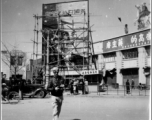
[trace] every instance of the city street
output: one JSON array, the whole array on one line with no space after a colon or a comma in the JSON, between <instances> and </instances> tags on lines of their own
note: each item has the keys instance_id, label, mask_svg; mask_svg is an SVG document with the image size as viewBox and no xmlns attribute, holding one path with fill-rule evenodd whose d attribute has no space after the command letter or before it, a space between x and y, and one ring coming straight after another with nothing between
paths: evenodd
<instances>
[{"instance_id":1,"label":"city street","mask_svg":"<svg viewBox=\"0 0 152 120\"><path fill-rule=\"evenodd\" d=\"M52 120L52 113L57 116L60 112L59 120L151 120L151 50L151 0L1 0L2 21L1 24L2 35L1 40L1 92L2 99L1 104L1 116L2 120ZM54 104L51 100L51 95L64 97L62 108L60 114L61 102L61 98L54 98ZM15 104L10 101L19 102Z\"/></svg>"},{"instance_id":2,"label":"city street","mask_svg":"<svg viewBox=\"0 0 152 120\"><path fill-rule=\"evenodd\" d=\"M64 100L60 117L60 120L149 120L149 96L127 96L107 95L99 95L101 96L95 95L91 95L93 96L87 95L79 95L75 96L71 95L64 95ZM51 120L52 116L52 110L50 96L47 96L47 97L43 99L33 98L26 98L18 103L19 104L2 104L2 120Z\"/></svg>"}]
</instances>

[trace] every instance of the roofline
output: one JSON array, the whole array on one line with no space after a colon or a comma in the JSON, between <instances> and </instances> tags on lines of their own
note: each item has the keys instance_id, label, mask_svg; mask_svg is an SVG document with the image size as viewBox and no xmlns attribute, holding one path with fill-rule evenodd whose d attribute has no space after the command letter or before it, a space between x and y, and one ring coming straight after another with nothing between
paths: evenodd
<instances>
[{"instance_id":1,"label":"roofline","mask_svg":"<svg viewBox=\"0 0 152 120\"><path fill-rule=\"evenodd\" d=\"M45 5L57 4L70 3L75 2L79 2L90 1L88 0L73 0L75 1L71 1L59 2L50 3L46 3L42 4Z\"/></svg>"}]
</instances>

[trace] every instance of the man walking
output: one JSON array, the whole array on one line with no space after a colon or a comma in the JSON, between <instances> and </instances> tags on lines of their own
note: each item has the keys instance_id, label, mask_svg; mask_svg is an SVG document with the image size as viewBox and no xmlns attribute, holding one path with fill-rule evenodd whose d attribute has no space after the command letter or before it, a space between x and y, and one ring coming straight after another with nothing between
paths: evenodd
<instances>
[{"instance_id":1,"label":"man walking","mask_svg":"<svg viewBox=\"0 0 152 120\"><path fill-rule=\"evenodd\" d=\"M130 84L128 79L127 78L126 87L126 93L129 94L130 92Z\"/></svg>"},{"instance_id":2,"label":"man walking","mask_svg":"<svg viewBox=\"0 0 152 120\"><path fill-rule=\"evenodd\" d=\"M21 77L19 84L19 94L20 100L23 100L25 98L23 96L23 92L25 84L25 79L24 81Z\"/></svg>"},{"instance_id":3,"label":"man walking","mask_svg":"<svg viewBox=\"0 0 152 120\"><path fill-rule=\"evenodd\" d=\"M131 85L133 90L134 88L135 90L135 83L133 79L132 80Z\"/></svg>"},{"instance_id":4,"label":"man walking","mask_svg":"<svg viewBox=\"0 0 152 120\"><path fill-rule=\"evenodd\" d=\"M51 120L58 120L61 110L63 98L64 82L63 78L62 77L58 75L59 71L58 67L54 67L56 68L53 68L53 71L54 75L51 81L50 82L49 89L48 86L48 84L45 85L46 90L47 89L47 87L51 92L51 96L52 95L51 97L53 110L53 119Z\"/></svg>"}]
</instances>

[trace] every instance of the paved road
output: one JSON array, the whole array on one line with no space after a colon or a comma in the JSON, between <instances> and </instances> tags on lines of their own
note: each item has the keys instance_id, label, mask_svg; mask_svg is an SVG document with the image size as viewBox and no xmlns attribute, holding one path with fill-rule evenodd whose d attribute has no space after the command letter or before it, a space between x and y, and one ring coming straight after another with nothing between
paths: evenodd
<instances>
[{"instance_id":1,"label":"paved road","mask_svg":"<svg viewBox=\"0 0 152 120\"><path fill-rule=\"evenodd\" d=\"M65 95L64 97L64 101L60 117L60 120L149 120L149 97L147 96L102 96L104 95L98 96L85 96L79 95L75 96ZM7 104L3 104L2 107L2 120L51 120L52 116L52 109L51 105L50 96L46 97L48 98L40 99L35 98L33 99L25 98L25 100L20 101L20 103L13 105Z\"/></svg>"}]
</instances>

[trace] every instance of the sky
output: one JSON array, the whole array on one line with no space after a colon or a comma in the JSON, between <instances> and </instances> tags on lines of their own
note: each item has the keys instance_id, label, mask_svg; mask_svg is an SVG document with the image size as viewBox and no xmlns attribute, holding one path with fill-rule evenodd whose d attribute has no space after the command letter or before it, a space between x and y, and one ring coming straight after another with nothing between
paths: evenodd
<instances>
[{"instance_id":1,"label":"sky","mask_svg":"<svg viewBox=\"0 0 152 120\"><path fill-rule=\"evenodd\" d=\"M35 39L34 38L34 28L35 22L33 16L35 14L42 15L42 4L53 3L72 1L72 0L1 0L1 26L2 32L1 30L2 37L1 39L3 43L7 46L9 50L13 49L13 46L17 47L17 49L27 53L27 58L32 58L31 55L33 52L33 44L31 40ZM91 26L93 25L92 29L91 27L92 31L93 42L101 41L104 40L119 36L125 35L124 28L124 24L128 24L129 33L137 32L137 26L134 25L134 22L137 17L137 10L134 5L138 5L144 2L146 3L149 10L151 10L150 7L150 0L89 0L90 25ZM41 43L38 44L38 53L41 54L41 46L42 36L40 32L37 40ZM42 22L40 18L39 23L39 29L42 29ZM121 23L118 19L118 17L121 17ZM3 46L2 49L4 49Z\"/></svg>"}]
</instances>

